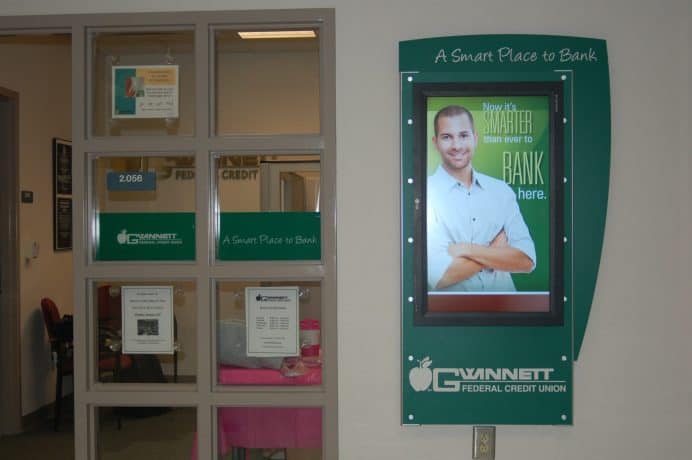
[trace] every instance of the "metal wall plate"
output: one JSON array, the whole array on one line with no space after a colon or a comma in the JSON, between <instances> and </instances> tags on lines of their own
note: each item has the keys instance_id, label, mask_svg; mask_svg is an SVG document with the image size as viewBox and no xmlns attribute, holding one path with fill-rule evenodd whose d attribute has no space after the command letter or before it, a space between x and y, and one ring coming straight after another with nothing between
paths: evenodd
<instances>
[{"instance_id":1,"label":"metal wall plate","mask_svg":"<svg viewBox=\"0 0 692 460\"><path fill-rule=\"evenodd\" d=\"M494 460L495 456L495 434L496 430L495 426L473 426L473 449L472 458L475 460Z\"/></svg>"}]
</instances>

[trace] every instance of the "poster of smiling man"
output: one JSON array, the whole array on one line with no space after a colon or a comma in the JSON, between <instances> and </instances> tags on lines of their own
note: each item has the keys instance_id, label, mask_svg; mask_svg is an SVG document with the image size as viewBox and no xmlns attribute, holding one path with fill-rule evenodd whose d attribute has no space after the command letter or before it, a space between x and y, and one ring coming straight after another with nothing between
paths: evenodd
<instances>
[{"instance_id":1,"label":"poster of smiling man","mask_svg":"<svg viewBox=\"0 0 692 460\"><path fill-rule=\"evenodd\" d=\"M557 133L559 84L530 83L482 84L465 83L454 85L420 85L415 92L419 111L426 123L418 132L418 176L425 179L425 218L420 220L426 244L420 249L425 275L418 280L427 297L425 313L428 320L436 317L444 322L495 321L500 317L520 320L559 321L559 313L551 303L551 268L557 261L554 225L556 214L555 170L559 163Z\"/></svg>"}]
</instances>

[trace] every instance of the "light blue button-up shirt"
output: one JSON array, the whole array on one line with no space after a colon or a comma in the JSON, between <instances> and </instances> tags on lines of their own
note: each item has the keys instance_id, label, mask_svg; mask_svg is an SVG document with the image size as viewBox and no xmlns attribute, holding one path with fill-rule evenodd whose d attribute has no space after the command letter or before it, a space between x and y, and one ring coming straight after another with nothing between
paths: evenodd
<instances>
[{"instance_id":1,"label":"light blue button-up shirt","mask_svg":"<svg viewBox=\"0 0 692 460\"><path fill-rule=\"evenodd\" d=\"M532 260L535 268L536 258L535 247L527 226L521 214L514 191L504 182L473 170L473 180L470 189L447 173L441 165L428 179L427 190L427 233L428 283L429 290L447 291L494 292L514 292L515 288L510 273L486 268L465 280L442 289L434 289L453 260L448 251L448 245L456 243L470 243L487 246L504 229L509 246L522 251Z\"/></svg>"}]
</instances>

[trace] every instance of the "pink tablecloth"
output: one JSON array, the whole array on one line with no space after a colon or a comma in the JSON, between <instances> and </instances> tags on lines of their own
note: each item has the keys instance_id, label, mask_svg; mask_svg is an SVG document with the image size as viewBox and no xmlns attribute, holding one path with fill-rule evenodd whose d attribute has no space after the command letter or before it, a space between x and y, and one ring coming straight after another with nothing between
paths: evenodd
<instances>
[{"instance_id":1,"label":"pink tablecloth","mask_svg":"<svg viewBox=\"0 0 692 460\"><path fill-rule=\"evenodd\" d=\"M322 381L322 373L320 367L308 368L306 373L302 375L294 377L284 377L278 370L270 369L254 369L237 367L224 365L219 365L218 380L220 384L237 385L320 385Z\"/></svg>"},{"instance_id":2,"label":"pink tablecloth","mask_svg":"<svg viewBox=\"0 0 692 460\"><path fill-rule=\"evenodd\" d=\"M322 444L322 408L224 407L218 409L218 429L219 453L225 455L232 447L253 448L320 448ZM288 385L321 385L321 368L310 368L305 375L294 377L284 377L278 370L268 369L251 369L220 365L219 370L219 384ZM192 451L192 460L197 460L197 440L195 439Z\"/></svg>"},{"instance_id":3,"label":"pink tablecloth","mask_svg":"<svg viewBox=\"0 0 692 460\"><path fill-rule=\"evenodd\" d=\"M322 420L320 408L259 408L229 407L220 409L218 418L219 428L219 450L223 453L227 452L231 447L256 448L319 448L322 444Z\"/></svg>"}]
</instances>

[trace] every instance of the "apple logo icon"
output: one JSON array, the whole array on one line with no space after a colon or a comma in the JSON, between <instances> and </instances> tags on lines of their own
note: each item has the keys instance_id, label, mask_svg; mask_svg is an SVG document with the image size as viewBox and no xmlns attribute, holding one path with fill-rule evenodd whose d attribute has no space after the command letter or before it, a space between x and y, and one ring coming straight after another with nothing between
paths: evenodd
<instances>
[{"instance_id":1,"label":"apple logo icon","mask_svg":"<svg viewBox=\"0 0 692 460\"><path fill-rule=\"evenodd\" d=\"M409 373L409 381L414 390L418 392L427 390L432 382L433 376L432 371L428 368L431 366L432 362L428 356L419 361L419 366L411 369Z\"/></svg>"}]
</instances>

